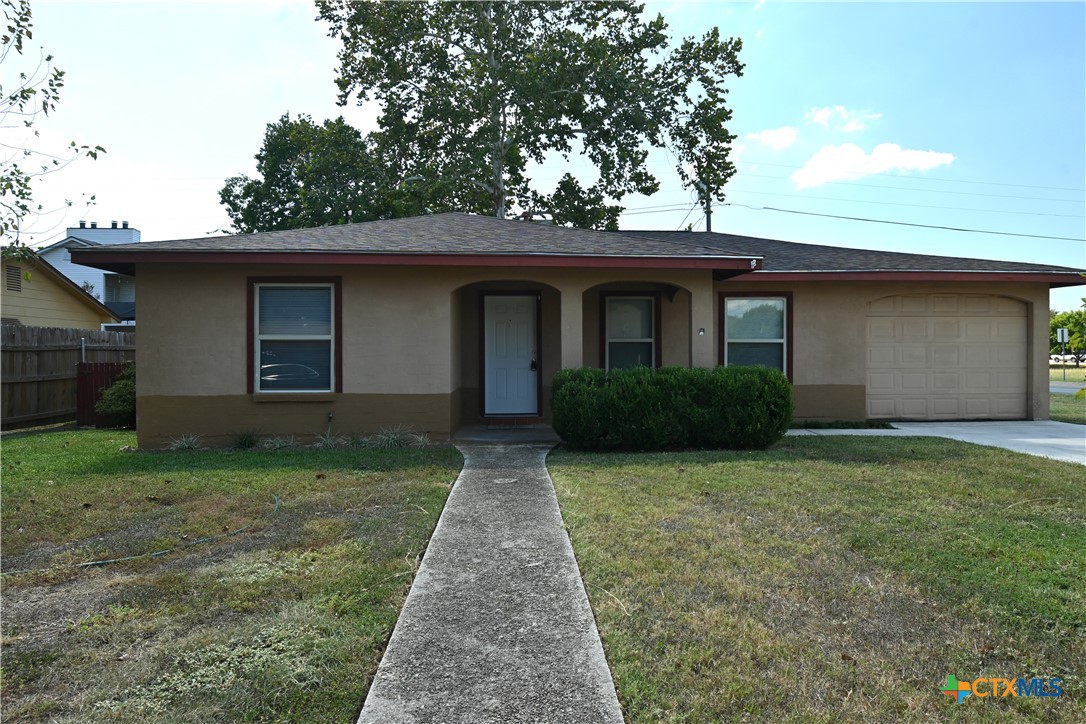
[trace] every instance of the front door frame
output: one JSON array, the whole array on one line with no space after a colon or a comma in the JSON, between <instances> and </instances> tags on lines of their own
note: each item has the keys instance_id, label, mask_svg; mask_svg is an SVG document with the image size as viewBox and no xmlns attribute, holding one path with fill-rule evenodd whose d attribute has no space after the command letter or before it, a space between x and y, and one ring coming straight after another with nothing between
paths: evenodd
<instances>
[{"instance_id":1,"label":"front door frame","mask_svg":"<svg viewBox=\"0 0 1086 724\"><path fill-rule=\"evenodd\" d=\"M479 416L483 419L491 419L537 421L542 419L543 374L542 317L542 291L527 289L520 290L500 289L479 290L478 300L479 316L478 354L479 364ZM535 298L536 406L534 413L487 414L486 407L486 301L487 296L518 296Z\"/></svg>"}]
</instances>

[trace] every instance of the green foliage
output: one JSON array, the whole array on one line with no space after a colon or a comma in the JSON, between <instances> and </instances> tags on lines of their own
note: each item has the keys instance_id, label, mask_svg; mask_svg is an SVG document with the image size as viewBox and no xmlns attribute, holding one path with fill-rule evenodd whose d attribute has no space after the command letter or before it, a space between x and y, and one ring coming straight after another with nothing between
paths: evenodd
<instances>
[{"instance_id":1,"label":"green foliage","mask_svg":"<svg viewBox=\"0 0 1086 724\"><path fill-rule=\"evenodd\" d=\"M62 168L81 157L95 159L105 150L99 146L79 145L73 140L65 151L32 147L39 135L32 129L39 115L47 116L56 109L66 73L53 65L53 56L41 51L38 58L24 58L25 43L33 38L32 12L29 0L2 0L4 19L3 31L0 35L0 63L4 67L0 77L0 126L7 130L21 128L28 132L25 139L6 138L4 159L0 163L0 237L18 239L27 218L43 210L41 205L33 202L32 179ZM93 195L87 205L95 200Z\"/></svg>"},{"instance_id":2,"label":"green foliage","mask_svg":"<svg viewBox=\"0 0 1086 724\"><path fill-rule=\"evenodd\" d=\"M167 447L170 451L197 451L203 449L202 439L202 435L191 433L184 433L178 437L172 438Z\"/></svg>"},{"instance_id":3,"label":"green foliage","mask_svg":"<svg viewBox=\"0 0 1086 724\"><path fill-rule=\"evenodd\" d=\"M119 427L136 428L136 366L130 363L120 374L111 386L106 389L95 407L97 413L106 417L111 427Z\"/></svg>"},{"instance_id":4,"label":"green foliage","mask_svg":"<svg viewBox=\"0 0 1086 724\"><path fill-rule=\"evenodd\" d=\"M596 369L561 370L555 377L552 393L552 411L555 431L571 446L587 449L617 448L635 450L655 450L685 448L762 449L781 439L791 421L793 406L791 385L779 371L758 367L719 367L713 370L674 367L658 369L639 367L606 372Z\"/></svg>"},{"instance_id":5,"label":"green foliage","mask_svg":"<svg viewBox=\"0 0 1086 724\"><path fill-rule=\"evenodd\" d=\"M259 435L253 430L244 430L234 434L232 448L238 450L250 450L256 448L259 443Z\"/></svg>"},{"instance_id":6,"label":"green foliage","mask_svg":"<svg viewBox=\"0 0 1086 724\"><path fill-rule=\"evenodd\" d=\"M1050 354L1060 354L1064 348L1069 353L1081 355L1086 352L1086 299L1082 308L1078 309L1050 314ZM1057 342L1056 330L1062 328L1068 329L1070 339L1066 345Z\"/></svg>"},{"instance_id":7,"label":"green foliage","mask_svg":"<svg viewBox=\"0 0 1086 724\"><path fill-rule=\"evenodd\" d=\"M318 125L310 117L302 115L293 120L284 114L277 122L268 124L262 148L256 155L258 178L254 179L243 175L229 178L220 193L220 199L232 221L235 232L244 233L316 227L416 215L429 211L444 211L454 208L454 201L443 198L441 189L406 181L393 159L383 158L374 135L364 136L341 117Z\"/></svg>"},{"instance_id":8,"label":"green foliage","mask_svg":"<svg viewBox=\"0 0 1086 724\"><path fill-rule=\"evenodd\" d=\"M742 74L739 39L722 39L715 27L699 39L672 40L662 17L643 17L644 7L633 3L481 2L372 3L317 0L320 16L340 40L340 102L376 100L381 107L379 146L399 162L402 175L444 185L463 210L478 210L503 218L510 206L550 214L555 222L612 229L621 207L607 200L620 201L628 193L653 194L660 186L646 165L648 147L668 147L675 156L677 173L686 187L704 183L711 198L723 201L723 185L735 170L727 158L733 137L724 126L732 116L725 102L725 79ZM529 162L543 163L556 154L589 159L598 175L587 188L567 174L550 194L531 189L525 171Z\"/></svg>"}]
</instances>

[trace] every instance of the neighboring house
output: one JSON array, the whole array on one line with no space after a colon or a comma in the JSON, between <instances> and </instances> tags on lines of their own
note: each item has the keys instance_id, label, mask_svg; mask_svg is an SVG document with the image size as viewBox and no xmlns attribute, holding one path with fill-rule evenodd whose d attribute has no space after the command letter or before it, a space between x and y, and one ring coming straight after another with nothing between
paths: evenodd
<instances>
[{"instance_id":1,"label":"neighboring house","mask_svg":"<svg viewBox=\"0 0 1086 724\"><path fill-rule=\"evenodd\" d=\"M129 227L128 222L112 222L110 227L99 228L96 222L80 221L78 227L69 227L63 240L38 250L39 255L78 286L85 289L113 311L120 321L122 331L135 322L135 280L129 275L122 275L74 263L71 259L71 252L80 249L94 248L105 245L133 244L140 242L140 230Z\"/></svg>"},{"instance_id":2,"label":"neighboring house","mask_svg":"<svg viewBox=\"0 0 1086 724\"><path fill-rule=\"evenodd\" d=\"M3 283L0 287L0 315L4 324L20 324L30 326L88 329L99 330L103 324L118 323L118 318L107 308L42 259L12 260L4 258L2 262Z\"/></svg>"},{"instance_id":3,"label":"neighboring house","mask_svg":"<svg viewBox=\"0 0 1086 724\"><path fill-rule=\"evenodd\" d=\"M1048 289L1081 283L1078 270L1040 265L853 250L719 234L648 232L607 233L452 213L322 228L75 250L76 262L136 277L140 302L138 431L141 446L155 447L188 432L225 444L240 431L309 436L333 428L351 434L402 423L440 438L468 423L548 421L551 380L558 369L582 366L764 364L782 369L794 385L797 417L812 419L1046 419L1048 415Z\"/></svg>"}]
</instances>

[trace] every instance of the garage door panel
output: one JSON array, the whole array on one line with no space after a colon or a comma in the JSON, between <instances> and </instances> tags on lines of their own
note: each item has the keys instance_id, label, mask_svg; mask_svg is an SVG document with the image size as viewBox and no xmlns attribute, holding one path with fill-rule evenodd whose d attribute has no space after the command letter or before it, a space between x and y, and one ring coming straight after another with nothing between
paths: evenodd
<instances>
[{"instance_id":1,"label":"garage door panel","mask_svg":"<svg viewBox=\"0 0 1086 724\"><path fill-rule=\"evenodd\" d=\"M958 373L952 372L935 372L932 376L932 391L947 392L955 391L961 387L961 377Z\"/></svg>"},{"instance_id":2,"label":"garage door panel","mask_svg":"<svg viewBox=\"0 0 1086 724\"><path fill-rule=\"evenodd\" d=\"M1024 418L1026 414L1026 406L1024 401L1024 397L1017 396L997 397L995 401L996 406L995 411L995 416Z\"/></svg>"},{"instance_id":3,"label":"garage door panel","mask_svg":"<svg viewBox=\"0 0 1086 724\"><path fill-rule=\"evenodd\" d=\"M929 401L928 398L905 397L900 399L900 409L902 417L912 417L925 418L929 417L928 405Z\"/></svg>"},{"instance_id":4,"label":"garage door panel","mask_svg":"<svg viewBox=\"0 0 1086 724\"><path fill-rule=\"evenodd\" d=\"M960 323L956 320L935 320L933 323L933 337L938 340L958 340L961 334Z\"/></svg>"},{"instance_id":5,"label":"garage door panel","mask_svg":"<svg viewBox=\"0 0 1086 724\"><path fill-rule=\"evenodd\" d=\"M893 319L883 318L872 318L868 320L868 339L872 341L879 340L893 341L895 338L895 327Z\"/></svg>"},{"instance_id":6,"label":"garage door panel","mask_svg":"<svg viewBox=\"0 0 1086 724\"><path fill-rule=\"evenodd\" d=\"M973 367L989 367L992 363L993 351L989 346L968 345L962 347L962 360L964 366Z\"/></svg>"},{"instance_id":7,"label":"garage door panel","mask_svg":"<svg viewBox=\"0 0 1086 724\"><path fill-rule=\"evenodd\" d=\"M991 374L986 372L969 372L963 375L963 389L967 392L986 392L990 390L992 386L991 381Z\"/></svg>"},{"instance_id":8,"label":"garage door panel","mask_svg":"<svg viewBox=\"0 0 1086 724\"><path fill-rule=\"evenodd\" d=\"M930 299L928 295L904 295L897 298L901 301L897 306L896 311L901 314L923 314L929 311L929 307Z\"/></svg>"},{"instance_id":9,"label":"garage door panel","mask_svg":"<svg viewBox=\"0 0 1086 724\"><path fill-rule=\"evenodd\" d=\"M953 418L961 415L961 408L959 399L955 397L936 398L933 402L932 409L935 416Z\"/></svg>"},{"instance_id":10,"label":"garage door panel","mask_svg":"<svg viewBox=\"0 0 1086 724\"><path fill-rule=\"evenodd\" d=\"M965 415L971 417L990 417L992 414L992 400L989 398L965 398Z\"/></svg>"},{"instance_id":11,"label":"garage door panel","mask_svg":"<svg viewBox=\"0 0 1086 724\"><path fill-rule=\"evenodd\" d=\"M961 351L959 345L933 345L932 350L934 366L938 368L947 367L955 367L960 363L961 355Z\"/></svg>"},{"instance_id":12,"label":"garage door panel","mask_svg":"<svg viewBox=\"0 0 1086 724\"><path fill-rule=\"evenodd\" d=\"M927 319L917 319L903 318L898 324L895 339L903 341L920 340L927 341L930 337L929 326L931 321Z\"/></svg>"},{"instance_id":13,"label":"garage door panel","mask_svg":"<svg viewBox=\"0 0 1086 724\"><path fill-rule=\"evenodd\" d=\"M906 345L902 344L896 348L896 365L902 368L925 368L929 366L928 359L928 354L929 348L925 345Z\"/></svg>"},{"instance_id":14,"label":"garage door panel","mask_svg":"<svg viewBox=\"0 0 1086 724\"><path fill-rule=\"evenodd\" d=\"M962 327L963 331L962 336L964 340L969 341L989 342L992 338L992 323L988 320L984 319L964 318Z\"/></svg>"},{"instance_id":15,"label":"garage door panel","mask_svg":"<svg viewBox=\"0 0 1086 724\"><path fill-rule=\"evenodd\" d=\"M999 319L994 321L995 330L994 331L996 340L1006 342L1021 343L1026 341L1026 333L1025 326L1020 319L1015 319Z\"/></svg>"},{"instance_id":16,"label":"garage door panel","mask_svg":"<svg viewBox=\"0 0 1086 724\"><path fill-rule=\"evenodd\" d=\"M870 417L913 419L1025 418L1026 414L1028 354L1026 305L1014 299L983 295L938 295L902 295L876 300L868 306L868 341L867 410Z\"/></svg>"}]
</instances>

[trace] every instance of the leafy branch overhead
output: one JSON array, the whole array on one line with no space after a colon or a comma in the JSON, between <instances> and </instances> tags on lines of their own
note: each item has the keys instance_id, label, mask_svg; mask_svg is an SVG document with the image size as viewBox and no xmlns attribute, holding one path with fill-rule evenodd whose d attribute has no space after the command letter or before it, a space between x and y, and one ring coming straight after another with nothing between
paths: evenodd
<instances>
[{"instance_id":1,"label":"leafy branch overhead","mask_svg":"<svg viewBox=\"0 0 1086 724\"><path fill-rule=\"evenodd\" d=\"M0 127L7 132L22 128L33 140L41 136L33 127L40 116L47 116L56 109L66 73L53 65L53 56L41 51L37 61L26 57L27 43L33 39L32 13L29 0L2 0L4 26L0 41L0 64L4 71L0 76ZM0 158L0 236L18 239L28 218L44 211L42 205L34 203L32 181L39 176L61 169L80 157L95 159L106 150L99 146L80 145L73 141L61 154L38 150L30 139L25 143L4 145L6 155Z\"/></svg>"},{"instance_id":2,"label":"leafy branch overhead","mask_svg":"<svg viewBox=\"0 0 1086 724\"><path fill-rule=\"evenodd\" d=\"M742 74L739 39L722 39L715 27L699 39L686 38L673 47L663 17L644 18L642 6L627 2L491 2L361 3L348 0L317 0L321 18L331 23L331 33L340 39L340 102L375 100L382 108L376 140L403 175L448 184L456 197L482 196L490 213L504 218L512 206L549 213L559 222L615 228L620 207L614 204L630 193L652 194L660 183L646 167L649 147L667 147L674 153L677 173L686 187L703 184L714 199L724 200L723 187L735 170L728 160L731 112L726 103L726 79ZM590 160L596 177L587 187L568 174L553 192L534 191L526 174L530 164L552 161L555 153L569 160L575 153Z\"/></svg>"}]
</instances>

